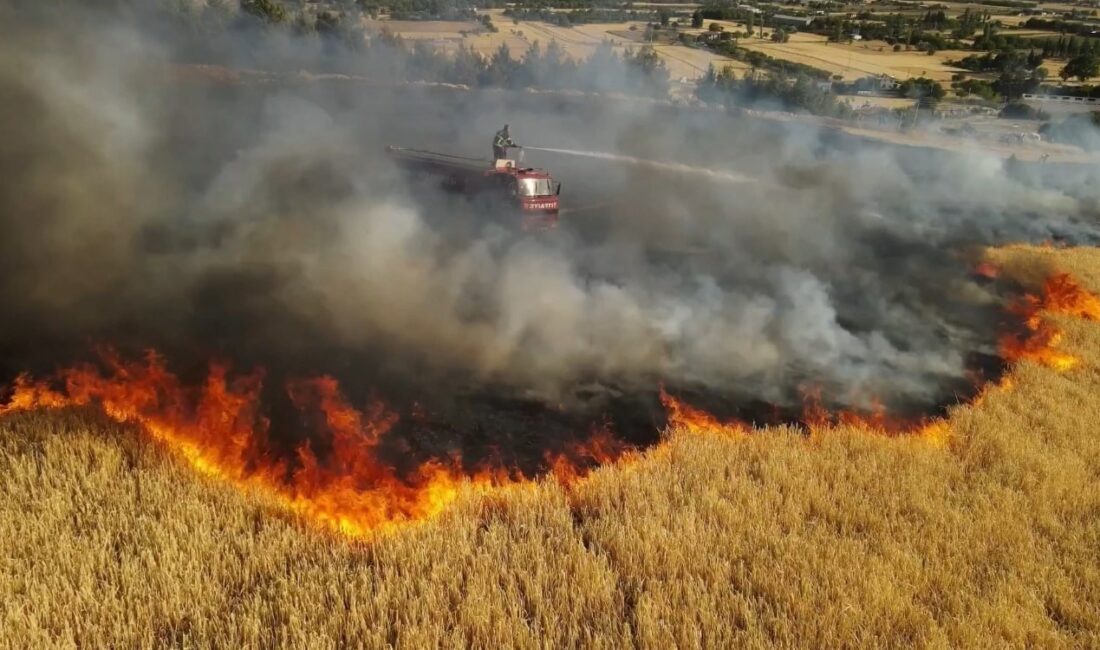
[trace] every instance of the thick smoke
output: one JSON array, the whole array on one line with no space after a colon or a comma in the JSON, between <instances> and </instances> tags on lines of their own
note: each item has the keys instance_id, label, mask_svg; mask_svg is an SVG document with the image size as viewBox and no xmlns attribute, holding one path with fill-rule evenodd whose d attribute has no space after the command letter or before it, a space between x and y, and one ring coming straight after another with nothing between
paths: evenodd
<instances>
[{"instance_id":1,"label":"thick smoke","mask_svg":"<svg viewBox=\"0 0 1100 650\"><path fill-rule=\"evenodd\" d=\"M380 391L461 394L504 390L569 407L586 396L651 391L660 384L746 401L792 406L814 387L832 404L865 407L875 398L898 407L926 409L969 384L976 356L993 354L1001 300L967 276L972 246L1019 240L1096 241L1097 169L1007 168L1002 160L977 151L946 153L875 145L803 123L780 123L701 109L519 92L472 92L276 74L262 82L222 83L223 71L176 68L180 53L150 37L141 23L85 15L71 22L27 22L12 14L0 29L0 172L0 298L5 306L0 341L5 373L69 361L94 343L157 348L199 364L216 357L298 373L331 373ZM491 134L505 121L522 143L677 162L671 170L532 150L526 162L550 168L563 183L563 226L552 233L526 234L471 199L442 194L436 185L406 176L383 156L384 144L486 156ZM293 60L294 42L287 40L278 55ZM720 170L723 177L692 173L690 167ZM400 66L397 54L371 66ZM300 53L305 61L320 56L313 46ZM256 54L242 35L241 56Z\"/></svg>"}]
</instances>

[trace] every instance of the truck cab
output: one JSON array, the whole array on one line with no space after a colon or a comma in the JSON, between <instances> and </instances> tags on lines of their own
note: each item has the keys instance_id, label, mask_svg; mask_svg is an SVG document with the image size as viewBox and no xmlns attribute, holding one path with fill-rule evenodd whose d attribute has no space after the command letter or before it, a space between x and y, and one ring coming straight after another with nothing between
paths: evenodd
<instances>
[{"instance_id":1,"label":"truck cab","mask_svg":"<svg viewBox=\"0 0 1100 650\"><path fill-rule=\"evenodd\" d=\"M512 177L514 185L513 194L523 218L523 227L530 229L542 229L555 227L558 220L560 183L555 183L550 174L544 170L517 167L511 160L501 160L496 162L499 170L502 163L511 163L511 167L505 167Z\"/></svg>"}]
</instances>

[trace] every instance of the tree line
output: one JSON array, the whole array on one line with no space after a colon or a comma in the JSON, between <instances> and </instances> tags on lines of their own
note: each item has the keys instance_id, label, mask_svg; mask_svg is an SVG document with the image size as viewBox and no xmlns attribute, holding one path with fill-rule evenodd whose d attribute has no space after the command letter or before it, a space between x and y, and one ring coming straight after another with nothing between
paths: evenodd
<instances>
[{"instance_id":1,"label":"tree line","mask_svg":"<svg viewBox=\"0 0 1100 650\"><path fill-rule=\"evenodd\" d=\"M402 73L406 79L462 84L474 87L492 87L513 89L532 88L620 93L659 97L667 97L669 90L669 74L663 62L650 46L618 53L609 43L600 44L589 57L579 62L568 57L562 47L554 41L544 48L536 41L521 57L514 57L504 43L491 56L485 57L470 48L461 48L453 55L442 54L429 45L417 42L409 48L398 37L387 36L367 48L385 46L410 53Z\"/></svg>"},{"instance_id":2,"label":"tree line","mask_svg":"<svg viewBox=\"0 0 1100 650\"><path fill-rule=\"evenodd\" d=\"M850 107L839 99L829 86L804 75L791 76L777 71L752 71L739 78L730 67L718 70L711 66L697 84L696 97L703 101L730 107L763 106L788 111L805 111L818 115L843 119L851 117L853 113Z\"/></svg>"},{"instance_id":3,"label":"tree line","mask_svg":"<svg viewBox=\"0 0 1100 650\"><path fill-rule=\"evenodd\" d=\"M1100 37L1094 24L1083 22L1070 21L1059 19L1052 19L1033 17L1027 20L1024 24L1025 28L1043 30L1076 35L1088 38L1095 38Z\"/></svg>"},{"instance_id":4,"label":"tree line","mask_svg":"<svg viewBox=\"0 0 1100 650\"><path fill-rule=\"evenodd\" d=\"M516 20L538 21L565 27L576 25L600 22L610 23L628 21L651 21L660 19L658 12L633 10L596 8L574 9L567 11L555 11L548 8L533 8L516 6L505 9L503 15Z\"/></svg>"}]
</instances>

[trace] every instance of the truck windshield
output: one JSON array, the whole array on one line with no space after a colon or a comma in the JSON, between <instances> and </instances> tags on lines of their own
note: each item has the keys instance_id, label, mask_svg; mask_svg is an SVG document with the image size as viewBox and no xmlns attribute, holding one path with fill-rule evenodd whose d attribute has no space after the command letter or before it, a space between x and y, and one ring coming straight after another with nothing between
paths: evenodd
<instances>
[{"instance_id":1,"label":"truck windshield","mask_svg":"<svg viewBox=\"0 0 1100 650\"><path fill-rule=\"evenodd\" d=\"M551 187L551 180L547 178L522 178L518 181L520 195L525 197L546 196L553 194Z\"/></svg>"}]
</instances>

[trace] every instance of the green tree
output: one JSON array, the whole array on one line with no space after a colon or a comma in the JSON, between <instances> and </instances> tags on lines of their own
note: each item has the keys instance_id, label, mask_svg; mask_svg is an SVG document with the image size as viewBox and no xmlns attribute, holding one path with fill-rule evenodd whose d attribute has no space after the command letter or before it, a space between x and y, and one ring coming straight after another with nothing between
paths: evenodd
<instances>
[{"instance_id":1,"label":"green tree","mask_svg":"<svg viewBox=\"0 0 1100 650\"><path fill-rule=\"evenodd\" d=\"M481 80L481 84L486 86L507 87L518 81L517 69L520 63L512 58L508 46L502 42L500 46L490 58L484 75Z\"/></svg>"},{"instance_id":2,"label":"green tree","mask_svg":"<svg viewBox=\"0 0 1100 650\"><path fill-rule=\"evenodd\" d=\"M665 65L663 61L652 46L644 46L635 53L627 52L624 58L627 64L635 67L647 75L659 76L663 74L667 76Z\"/></svg>"},{"instance_id":3,"label":"green tree","mask_svg":"<svg viewBox=\"0 0 1100 650\"><path fill-rule=\"evenodd\" d=\"M1070 59L1060 73L1060 75L1065 81L1072 77L1076 77L1083 82L1092 77L1100 75L1100 56L1092 54L1083 54Z\"/></svg>"},{"instance_id":4,"label":"green tree","mask_svg":"<svg viewBox=\"0 0 1100 650\"><path fill-rule=\"evenodd\" d=\"M703 18L702 11L696 8L692 15L692 19L691 26L696 29L702 28L704 20Z\"/></svg>"},{"instance_id":5,"label":"green tree","mask_svg":"<svg viewBox=\"0 0 1100 650\"><path fill-rule=\"evenodd\" d=\"M1079 39L1073 38L1071 37L1068 43L1066 53L1068 57L1075 58L1081 54L1082 45Z\"/></svg>"},{"instance_id":6,"label":"green tree","mask_svg":"<svg viewBox=\"0 0 1100 650\"><path fill-rule=\"evenodd\" d=\"M485 77L486 63L479 54L469 47L461 46L455 54L446 81L461 84L476 85Z\"/></svg>"},{"instance_id":7,"label":"green tree","mask_svg":"<svg viewBox=\"0 0 1100 650\"><path fill-rule=\"evenodd\" d=\"M547 48L544 60L547 66L556 72L563 64L567 60L564 49L556 40L551 40Z\"/></svg>"},{"instance_id":8,"label":"green tree","mask_svg":"<svg viewBox=\"0 0 1100 650\"><path fill-rule=\"evenodd\" d=\"M328 11L322 11L317 15L315 26L317 33L323 37L334 38L340 36L342 26L341 23L341 15Z\"/></svg>"},{"instance_id":9,"label":"green tree","mask_svg":"<svg viewBox=\"0 0 1100 650\"><path fill-rule=\"evenodd\" d=\"M285 7L276 0L241 0L240 6L242 12L261 19L272 24L281 24L288 21L289 15Z\"/></svg>"},{"instance_id":10,"label":"green tree","mask_svg":"<svg viewBox=\"0 0 1100 650\"><path fill-rule=\"evenodd\" d=\"M900 84L899 89L900 93L904 96L918 100L918 105L923 108L932 108L945 96L946 92L940 83L930 79L921 77L906 80Z\"/></svg>"}]
</instances>

